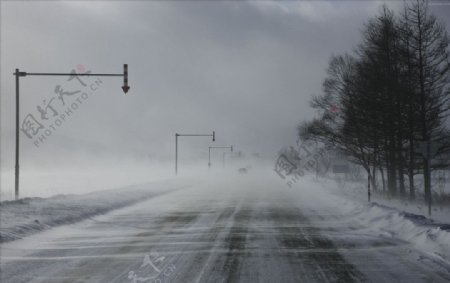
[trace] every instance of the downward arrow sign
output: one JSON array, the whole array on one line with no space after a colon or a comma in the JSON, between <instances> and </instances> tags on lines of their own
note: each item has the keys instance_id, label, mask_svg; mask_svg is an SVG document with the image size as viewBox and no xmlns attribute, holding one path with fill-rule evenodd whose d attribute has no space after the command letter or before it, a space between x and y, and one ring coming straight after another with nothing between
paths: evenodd
<instances>
[{"instance_id":1,"label":"downward arrow sign","mask_svg":"<svg viewBox=\"0 0 450 283\"><path fill-rule=\"evenodd\" d=\"M122 88L125 94L127 93L130 88L128 85L124 85L123 87L122 85Z\"/></svg>"},{"instance_id":2,"label":"downward arrow sign","mask_svg":"<svg viewBox=\"0 0 450 283\"><path fill-rule=\"evenodd\" d=\"M124 64L123 69L124 67L124 72L123 76L124 80L124 86L123 84L122 88L125 94L127 93L130 88L128 85L128 65L126 64Z\"/></svg>"}]
</instances>

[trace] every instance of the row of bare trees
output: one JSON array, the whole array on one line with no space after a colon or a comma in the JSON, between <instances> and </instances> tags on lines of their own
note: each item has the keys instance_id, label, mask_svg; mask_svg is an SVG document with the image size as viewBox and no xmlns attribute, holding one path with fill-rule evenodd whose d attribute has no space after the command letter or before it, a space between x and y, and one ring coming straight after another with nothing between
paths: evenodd
<instances>
[{"instance_id":1,"label":"row of bare trees","mask_svg":"<svg viewBox=\"0 0 450 283\"><path fill-rule=\"evenodd\" d=\"M375 186L375 181L379 173L384 185L391 194L415 197L414 175L423 174L425 199L431 199L431 170L449 167L450 139L449 123L450 105L450 63L448 35L443 25L429 10L427 1L418 1L413 3L406 3L402 12L395 13L385 6L381 7L380 12L366 23L362 32L362 40L353 53L335 56L331 58L323 86L323 94L314 97L311 103L320 115L316 118L299 126L299 134L302 139L312 139L334 147L343 152L354 162L363 166Z\"/></svg>"}]
</instances>

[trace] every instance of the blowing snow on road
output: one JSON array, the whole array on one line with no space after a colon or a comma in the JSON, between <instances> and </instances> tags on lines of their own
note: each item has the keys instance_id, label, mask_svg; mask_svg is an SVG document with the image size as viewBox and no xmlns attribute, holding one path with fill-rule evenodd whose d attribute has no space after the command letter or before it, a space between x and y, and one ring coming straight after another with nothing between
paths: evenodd
<instances>
[{"instance_id":1,"label":"blowing snow on road","mask_svg":"<svg viewBox=\"0 0 450 283\"><path fill-rule=\"evenodd\" d=\"M325 188L306 177L293 188L286 187L276 176L251 174L234 176L226 176L197 180L190 178L179 179L187 186L159 194L129 206L70 225L59 227L2 245L1 282L387 282L448 282L450 278L449 265L428 252L420 250L414 244L386 233L377 233L367 227L355 217L351 217L338 205L351 205L350 200L329 197L324 202Z\"/></svg>"}]
</instances>

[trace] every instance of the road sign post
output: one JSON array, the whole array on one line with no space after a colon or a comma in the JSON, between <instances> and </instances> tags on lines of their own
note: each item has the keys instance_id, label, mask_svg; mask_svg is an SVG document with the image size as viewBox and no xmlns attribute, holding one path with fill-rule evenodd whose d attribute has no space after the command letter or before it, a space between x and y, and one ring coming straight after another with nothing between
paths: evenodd
<instances>
[{"instance_id":1,"label":"road sign post","mask_svg":"<svg viewBox=\"0 0 450 283\"><path fill-rule=\"evenodd\" d=\"M123 67L123 84L122 88L125 94L129 91L130 87L128 85L128 64L124 64Z\"/></svg>"},{"instance_id":2,"label":"road sign post","mask_svg":"<svg viewBox=\"0 0 450 283\"><path fill-rule=\"evenodd\" d=\"M217 147L213 146L210 146L208 149L208 167L211 167L211 149L230 149L231 152L233 152L233 147L232 145L230 146L215 146Z\"/></svg>"},{"instance_id":3,"label":"road sign post","mask_svg":"<svg viewBox=\"0 0 450 283\"><path fill-rule=\"evenodd\" d=\"M19 90L19 77L36 76L67 76L71 77L76 76L76 77L81 76L124 76L124 84L122 88L125 94L129 91L128 80L128 65L124 63L124 74L98 73L94 74L90 73L35 73L21 72L17 68L13 74L15 77L16 99L16 125L15 140L16 138L15 149L15 199L17 200L19 197L19 147L20 143L19 130L20 109L19 107L20 103Z\"/></svg>"},{"instance_id":4,"label":"road sign post","mask_svg":"<svg viewBox=\"0 0 450 283\"><path fill-rule=\"evenodd\" d=\"M181 136L197 136L195 137L204 136L208 136L212 137L212 141L215 142L215 131L212 131L212 134L180 134L176 133L175 136L175 175L177 175L178 171L178 137Z\"/></svg>"}]
</instances>

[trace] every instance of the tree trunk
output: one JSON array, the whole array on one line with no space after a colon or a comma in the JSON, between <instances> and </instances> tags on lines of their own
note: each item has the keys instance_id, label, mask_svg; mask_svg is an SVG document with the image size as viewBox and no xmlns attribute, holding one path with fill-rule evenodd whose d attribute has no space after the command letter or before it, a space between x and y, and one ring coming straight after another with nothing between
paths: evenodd
<instances>
[{"instance_id":1,"label":"tree trunk","mask_svg":"<svg viewBox=\"0 0 450 283\"><path fill-rule=\"evenodd\" d=\"M400 152L398 160L398 179L399 183L400 195L403 197L405 197L406 193L404 181L404 167L403 158Z\"/></svg>"},{"instance_id":2,"label":"tree trunk","mask_svg":"<svg viewBox=\"0 0 450 283\"><path fill-rule=\"evenodd\" d=\"M415 198L414 177L414 163L415 159L414 148L414 144L413 135L414 134L410 133L409 142L409 161L408 168L409 188L409 196L411 200L414 200Z\"/></svg>"},{"instance_id":3,"label":"tree trunk","mask_svg":"<svg viewBox=\"0 0 450 283\"><path fill-rule=\"evenodd\" d=\"M385 193L386 189L386 183L385 179L384 170L380 164L379 169L381 173L382 178L383 190Z\"/></svg>"}]
</instances>

